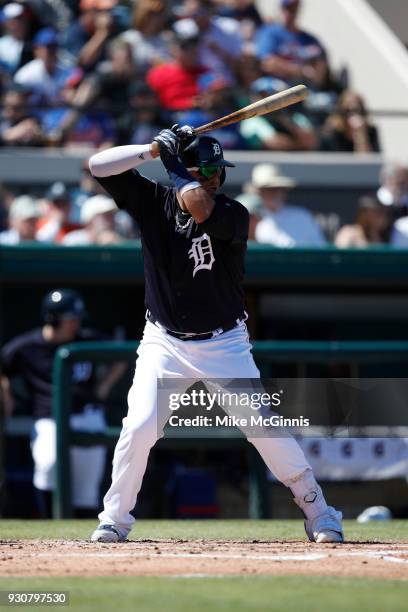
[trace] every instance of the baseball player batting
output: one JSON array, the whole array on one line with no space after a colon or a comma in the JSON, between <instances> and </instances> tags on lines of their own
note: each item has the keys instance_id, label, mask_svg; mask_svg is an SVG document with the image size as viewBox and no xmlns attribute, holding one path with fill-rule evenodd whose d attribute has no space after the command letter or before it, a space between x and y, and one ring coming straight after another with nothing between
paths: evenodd
<instances>
[{"instance_id":1,"label":"baseball player batting","mask_svg":"<svg viewBox=\"0 0 408 612\"><path fill-rule=\"evenodd\" d=\"M100 524L91 537L92 542L118 542L126 540L135 520L130 512L135 506L151 449L162 434L158 429L157 408L157 380L162 378L211 379L259 378L260 374L252 355L245 319L243 281L249 222L248 212L240 203L218 192L226 177L226 167L234 166L224 159L221 144L211 136L196 136L190 126L176 127L160 132L152 144L115 147L93 155L89 163L92 174L114 199L118 207L127 211L140 226L144 257L146 324L140 345L133 383L128 396L129 408L114 455L111 486L104 498L104 510L99 514ZM259 452L268 467L283 484L290 488L305 517L305 530L311 542L343 542L342 514L328 506L300 447L292 436L248 439ZM171 188L142 176L137 168L146 161L159 156L173 184Z\"/></svg>"}]
</instances>

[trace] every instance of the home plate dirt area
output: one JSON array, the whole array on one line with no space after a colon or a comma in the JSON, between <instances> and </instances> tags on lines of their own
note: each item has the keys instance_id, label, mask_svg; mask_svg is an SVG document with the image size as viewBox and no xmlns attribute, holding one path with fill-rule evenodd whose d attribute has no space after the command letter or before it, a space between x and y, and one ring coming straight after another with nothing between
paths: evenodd
<instances>
[{"instance_id":1,"label":"home plate dirt area","mask_svg":"<svg viewBox=\"0 0 408 612\"><path fill-rule=\"evenodd\" d=\"M257 540L247 541L206 539L200 540L162 539L158 540L132 540L118 544L94 544L83 541L51 540L14 540L0 541L0 576L112 576L116 575L197 577L247 575L299 575L363 577L375 577L383 579L408 579L408 543L386 542L349 542L345 544L329 544L321 545L297 541L271 541Z\"/></svg>"}]
</instances>

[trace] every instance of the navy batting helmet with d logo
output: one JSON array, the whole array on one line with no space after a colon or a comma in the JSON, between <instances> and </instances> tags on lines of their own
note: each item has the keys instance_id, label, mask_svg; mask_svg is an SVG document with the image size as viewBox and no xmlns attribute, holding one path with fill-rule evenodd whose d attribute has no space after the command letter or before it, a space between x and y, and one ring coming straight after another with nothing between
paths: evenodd
<instances>
[{"instance_id":1,"label":"navy batting helmet with d logo","mask_svg":"<svg viewBox=\"0 0 408 612\"><path fill-rule=\"evenodd\" d=\"M234 164L224 159L222 147L218 140L210 136L198 136L181 152L181 158L186 168L191 170L195 170L207 166L220 166L224 168L220 178L221 184L223 184L225 177L225 167L234 167Z\"/></svg>"}]
</instances>

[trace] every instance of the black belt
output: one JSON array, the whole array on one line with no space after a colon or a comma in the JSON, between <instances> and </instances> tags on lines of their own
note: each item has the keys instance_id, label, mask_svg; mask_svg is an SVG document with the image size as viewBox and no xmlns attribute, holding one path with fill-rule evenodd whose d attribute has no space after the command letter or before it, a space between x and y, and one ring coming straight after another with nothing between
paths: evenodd
<instances>
[{"instance_id":1,"label":"black belt","mask_svg":"<svg viewBox=\"0 0 408 612\"><path fill-rule=\"evenodd\" d=\"M157 320L153 316L148 310L146 313L146 320L155 325L167 334L180 340L185 341L197 341L211 339L219 336L220 335L233 329L242 322L246 321L248 317L247 313L245 311L242 318L238 318L229 324L227 325L209 332L199 333L186 333L170 330L164 326Z\"/></svg>"}]
</instances>

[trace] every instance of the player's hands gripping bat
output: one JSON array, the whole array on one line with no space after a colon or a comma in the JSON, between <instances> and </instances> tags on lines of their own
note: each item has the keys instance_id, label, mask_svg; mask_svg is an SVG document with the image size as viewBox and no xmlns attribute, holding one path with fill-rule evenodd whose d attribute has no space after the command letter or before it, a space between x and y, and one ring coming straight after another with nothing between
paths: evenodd
<instances>
[{"instance_id":1,"label":"player's hands gripping bat","mask_svg":"<svg viewBox=\"0 0 408 612\"><path fill-rule=\"evenodd\" d=\"M161 160L166 169L170 179L178 191L180 192L189 184L194 182L193 178L182 163L179 153L181 143L179 135L175 132L180 129L177 124L171 129L166 129L161 131L158 136L156 136L152 142L158 145Z\"/></svg>"},{"instance_id":2,"label":"player's hands gripping bat","mask_svg":"<svg viewBox=\"0 0 408 612\"><path fill-rule=\"evenodd\" d=\"M173 129L163 129L152 141L158 144L160 156L163 162L167 159L169 159L178 155L180 143L180 138Z\"/></svg>"},{"instance_id":3,"label":"player's hands gripping bat","mask_svg":"<svg viewBox=\"0 0 408 612\"><path fill-rule=\"evenodd\" d=\"M196 138L196 134L194 128L188 125L180 126L176 124L170 129L179 137L180 141L180 145L183 149L190 144Z\"/></svg>"}]
</instances>

